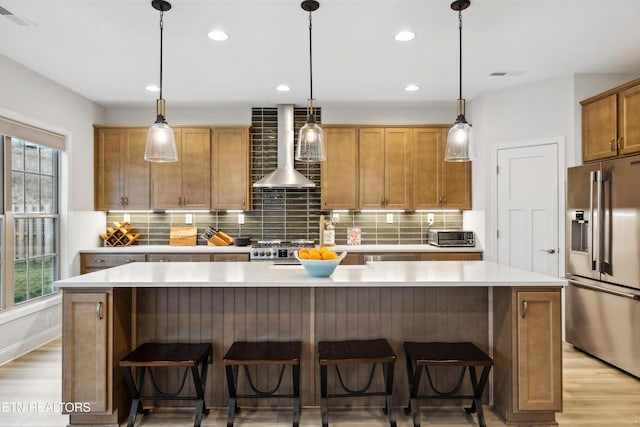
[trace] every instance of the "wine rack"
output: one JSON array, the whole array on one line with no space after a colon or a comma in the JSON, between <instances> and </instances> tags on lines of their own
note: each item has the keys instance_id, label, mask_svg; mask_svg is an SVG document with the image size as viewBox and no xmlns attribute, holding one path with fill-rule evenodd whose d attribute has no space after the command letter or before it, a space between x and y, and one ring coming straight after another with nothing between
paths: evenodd
<instances>
[{"instance_id":1,"label":"wine rack","mask_svg":"<svg viewBox=\"0 0 640 427\"><path fill-rule=\"evenodd\" d=\"M105 246L128 246L134 243L137 239L141 237L140 233L135 233L135 228L130 226L128 222L115 222L112 224L116 227L107 227L107 233L101 233L100 236L105 242Z\"/></svg>"}]
</instances>

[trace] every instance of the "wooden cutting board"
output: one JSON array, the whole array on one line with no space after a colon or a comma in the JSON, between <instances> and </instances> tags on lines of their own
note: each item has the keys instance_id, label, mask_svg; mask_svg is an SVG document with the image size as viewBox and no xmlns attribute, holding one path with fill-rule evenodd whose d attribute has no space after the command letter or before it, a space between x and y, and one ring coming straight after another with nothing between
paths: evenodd
<instances>
[{"instance_id":1,"label":"wooden cutting board","mask_svg":"<svg viewBox=\"0 0 640 427\"><path fill-rule=\"evenodd\" d=\"M197 227L171 227L170 232L170 239L169 246L195 246L197 243Z\"/></svg>"}]
</instances>

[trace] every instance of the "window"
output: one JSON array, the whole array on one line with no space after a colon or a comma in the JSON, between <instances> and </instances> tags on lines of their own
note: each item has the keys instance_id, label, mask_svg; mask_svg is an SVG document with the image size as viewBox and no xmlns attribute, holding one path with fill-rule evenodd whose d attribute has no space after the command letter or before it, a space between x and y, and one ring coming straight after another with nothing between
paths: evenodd
<instances>
[{"instance_id":1,"label":"window","mask_svg":"<svg viewBox=\"0 0 640 427\"><path fill-rule=\"evenodd\" d=\"M58 198L59 176L59 150L47 144L39 144L26 139L5 135L1 135L4 170L1 180L5 203L4 216L0 216L0 273L2 289L0 307L5 308L55 293L53 282L59 278L59 207ZM27 135L38 139L37 132ZM0 117L0 132L3 123Z\"/></svg>"}]
</instances>

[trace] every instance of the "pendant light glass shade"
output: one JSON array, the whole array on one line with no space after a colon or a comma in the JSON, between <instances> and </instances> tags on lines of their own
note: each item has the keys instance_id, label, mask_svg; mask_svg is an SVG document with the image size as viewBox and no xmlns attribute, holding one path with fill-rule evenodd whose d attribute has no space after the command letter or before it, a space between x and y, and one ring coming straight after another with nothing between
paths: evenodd
<instances>
[{"instance_id":1,"label":"pendant light glass shade","mask_svg":"<svg viewBox=\"0 0 640 427\"><path fill-rule=\"evenodd\" d=\"M300 161L315 162L326 160L326 156L324 144L324 137L322 128L316 123L315 118L312 114L310 114L305 125L300 129L298 143L296 150L295 159Z\"/></svg>"},{"instance_id":2,"label":"pendant light glass shade","mask_svg":"<svg viewBox=\"0 0 640 427\"><path fill-rule=\"evenodd\" d=\"M145 154L145 160L153 162L174 162L178 160L175 138L174 131L166 122L157 122L148 130Z\"/></svg>"},{"instance_id":3,"label":"pendant light glass shade","mask_svg":"<svg viewBox=\"0 0 640 427\"><path fill-rule=\"evenodd\" d=\"M471 140L471 126L465 121L457 121L449 131L447 139L445 155L445 161L460 162L470 161L475 155L474 147Z\"/></svg>"},{"instance_id":4,"label":"pendant light glass shade","mask_svg":"<svg viewBox=\"0 0 640 427\"><path fill-rule=\"evenodd\" d=\"M316 121L313 111L313 89L312 66L312 12L319 8L319 3L315 0L306 0L301 3L302 9L309 12L309 54L310 86L310 95L308 107L308 117L304 126L300 129L298 141L295 154L295 159L299 161L310 162L318 162L326 160L323 131Z\"/></svg>"},{"instance_id":5,"label":"pendant light glass shade","mask_svg":"<svg viewBox=\"0 0 640 427\"><path fill-rule=\"evenodd\" d=\"M175 138L173 130L167 123L165 117L166 104L162 96L162 76L163 54L163 16L165 11L170 10L171 4L164 0L152 0L152 8L160 11L160 87L159 98L156 102L156 121L149 130L147 137L144 160L152 162L174 162L178 160Z\"/></svg>"},{"instance_id":6,"label":"pendant light glass shade","mask_svg":"<svg viewBox=\"0 0 640 427\"><path fill-rule=\"evenodd\" d=\"M466 122L465 113L466 102L462 97L462 16L461 11L470 6L470 0L457 0L450 4L452 9L458 12L459 24L459 97L457 101L457 118L454 124L448 133L444 161L461 162L471 161L475 156L475 151L471 139L471 126Z\"/></svg>"}]
</instances>

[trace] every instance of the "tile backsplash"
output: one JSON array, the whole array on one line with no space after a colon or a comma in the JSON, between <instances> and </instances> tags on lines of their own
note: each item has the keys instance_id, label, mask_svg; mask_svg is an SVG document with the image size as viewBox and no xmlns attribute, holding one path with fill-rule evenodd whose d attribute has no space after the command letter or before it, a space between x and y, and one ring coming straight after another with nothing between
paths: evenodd
<instances>
[{"instance_id":1,"label":"tile backsplash","mask_svg":"<svg viewBox=\"0 0 640 427\"><path fill-rule=\"evenodd\" d=\"M320 210L320 163L295 162L295 168L317 184L315 189L252 189L253 209L244 213L244 224L238 224L238 213L224 212L142 213L130 213L130 222L142 236L138 245L168 245L170 227L185 226L185 214L192 214L192 225L197 227L199 235L209 226L220 229L233 236L248 236L253 241L279 239L306 239L318 242L319 230L319 216L323 213L327 219L332 213ZM393 223L387 224L387 213L339 212L339 222L335 225L336 244L346 244L347 228L361 228L362 244L425 244L429 227L426 212L393 213ZM277 108L252 108L252 145L251 174L253 183L277 167ZM462 229L462 212L434 212L433 229ZM296 141L299 128L306 122L306 108L295 108L294 113ZM123 213L107 213L107 225L123 221ZM321 109L316 109L316 118L321 122ZM198 245L206 245L206 241L199 238Z\"/></svg>"}]
</instances>

